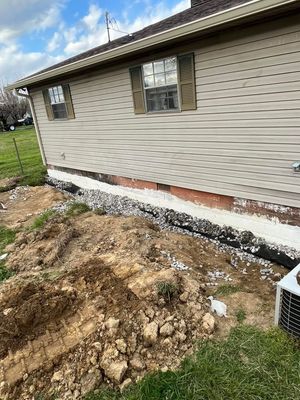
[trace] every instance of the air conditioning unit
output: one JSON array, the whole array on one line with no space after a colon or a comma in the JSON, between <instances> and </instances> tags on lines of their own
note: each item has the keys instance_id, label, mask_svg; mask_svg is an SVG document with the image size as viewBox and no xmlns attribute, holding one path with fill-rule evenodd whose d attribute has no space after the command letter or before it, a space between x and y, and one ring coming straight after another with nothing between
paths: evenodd
<instances>
[{"instance_id":1,"label":"air conditioning unit","mask_svg":"<svg viewBox=\"0 0 300 400\"><path fill-rule=\"evenodd\" d=\"M282 280L277 283L276 303L275 310L275 324L280 326L284 330L296 337L300 337L300 286L297 281L296 277L300 269L300 264L287 274Z\"/></svg>"}]
</instances>

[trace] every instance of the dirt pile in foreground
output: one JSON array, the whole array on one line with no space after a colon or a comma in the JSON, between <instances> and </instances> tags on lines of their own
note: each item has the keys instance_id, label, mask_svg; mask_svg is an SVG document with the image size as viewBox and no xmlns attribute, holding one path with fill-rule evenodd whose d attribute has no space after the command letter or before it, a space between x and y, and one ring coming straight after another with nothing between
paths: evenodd
<instances>
[{"instance_id":1,"label":"dirt pile in foreground","mask_svg":"<svg viewBox=\"0 0 300 400\"><path fill-rule=\"evenodd\" d=\"M157 226L142 218L103 216L89 213L70 219L58 215L39 231L18 233L16 243L7 247L10 252L6 265L17 273L0 287L0 347L1 361L0 394L10 399L30 399L42 393L46 398L55 393L60 399L71 399L80 398L103 383L122 387L141 378L146 372L158 369L172 369L178 366L183 357L191 353L196 340L224 334L237 322L236 313L243 309L247 322L265 327L271 324L273 312L274 290L271 275L262 279L261 266L234 259L229 254L219 251L213 243L179 234L159 230ZM224 286L225 293L216 296L227 303L229 317L225 319L211 316L207 296ZM225 296L228 285L233 289Z\"/></svg>"}]
</instances>

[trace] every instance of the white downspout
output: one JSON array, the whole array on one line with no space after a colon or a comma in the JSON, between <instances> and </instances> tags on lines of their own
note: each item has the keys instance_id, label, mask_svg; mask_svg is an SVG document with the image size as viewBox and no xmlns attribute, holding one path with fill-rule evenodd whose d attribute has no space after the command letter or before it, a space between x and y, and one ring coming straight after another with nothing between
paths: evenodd
<instances>
[{"instance_id":1,"label":"white downspout","mask_svg":"<svg viewBox=\"0 0 300 400\"><path fill-rule=\"evenodd\" d=\"M40 151L42 159L43 165L46 166L46 161L45 152L43 146L41 137L38 123L35 111L34 104L32 98L29 94L21 93L17 90L19 89L15 89L16 96L17 95L21 97L24 97L28 99L34 123L36 133Z\"/></svg>"}]
</instances>

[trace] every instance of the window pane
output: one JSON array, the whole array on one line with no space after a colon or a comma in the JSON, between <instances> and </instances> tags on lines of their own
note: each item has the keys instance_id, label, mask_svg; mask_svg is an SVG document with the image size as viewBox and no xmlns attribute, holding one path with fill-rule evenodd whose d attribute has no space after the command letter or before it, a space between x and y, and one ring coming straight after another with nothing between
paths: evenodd
<instances>
[{"instance_id":1,"label":"window pane","mask_svg":"<svg viewBox=\"0 0 300 400\"><path fill-rule=\"evenodd\" d=\"M49 90L48 88L49 96L50 96L50 100L51 104L55 103L55 99L53 94L53 90L51 87Z\"/></svg>"},{"instance_id":2,"label":"window pane","mask_svg":"<svg viewBox=\"0 0 300 400\"><path fill-rule=\"evenodd\" d=\"M146 87L153 87L154 85L154 76L152 75L151 75L144 77L145 88Z\"/></svg>"},{"instance_id":3,"label":"window pane","mask_svg":"<svg viewBox=\"0 0 300 400\"><path fill-rule=\"evenodd\" d=\"M154 73L160 73L164 72L164 61L157 61L159 62L154 62Z\"/></svg>"},{"instance_id":4,"label":"window pane","mask_svg":"<svg viewBox=\"0 0 300 400\"><path fill-rule=\"evenodd\" d=\"M168 110L174 110L178 109L178 105L177 86L175 85L173 86L166 87L147 89L146 92L147 108L149 112Z\"/></svg>"},{"instance_id":5,"label":"window pane","mask_svg":"<svg viewBox=\"0 0 300 400\"><path fill-rule=\"evenodd\" d=\"M65 103L60 103L58 104L53 104L52 107L53 111L54 119L58 119L67 118L67 113Z\"/></svg>"},{"instance_id":6,"label":"window pane","mask_svg":"<svg viewBox=\"0 0 300 400\"><path fill-rule=\"evenodd\" d=\"M143 69L144 75L149 75L153 74L153 67L152 63L147 64L143 65Z\"/></svg>"},{"instance_id":7,"label":"window pane","mask_svg":"<svg viewBox=\"0 0 300 400\"><path fill-rule=\"evenodd\" d=\"M174 72L167 72L166 75L166 84L176 84L177 82L177 76L176 71L172 71Z\"/></svg>"},{"instance_id":8,"label":"window pane","mask_svg":"<svg viewBox=\"0 0 300 400\"><path fill-rule=\"evenodd\" d=\"M165 59L165 70L168 71L176 70L176 58L175 57L171 58Z\"/></svg>"},{"instance_id":9,"label":"window pane","mask_svg":"<svg viewBox=\"0 0 300 400\"><path fill-rule=\"evenodd\" d=\"M62 103L64 102L64 98L62 86L61 85L59 86L53 87L48 89L50 97L51 103L52 104Z\"/></svg>"},{"instance_id":10,"label":"window pane","mask_svg":"<svg viewBox=\"0 0 300 400\"><path fill-rule=\"evenodd\" d=\"M59 102L64 102L64 98L62 86L58 86L58 90Z\"/></svg>"},{"instance_id":11,"label":"window pane","mask_svg":"<svg viewBox=\"0 0 300 400\"><path fill-rule=\"evenodd\" d=\"M178 109L178 101L177 86L170 86L172 87L168 87L168 99L169 109Z\"/></svg>"},{"instance_id":12,"label":"window pane","mask_svg":"<svg viewBox=\"0 0 300 400\"><path fill-rule=\"evenodd\" d=\"M165 74L156 74L155 77L155 86L164 86L166 84L165 79Z\"/></svg>"}]
</instances>

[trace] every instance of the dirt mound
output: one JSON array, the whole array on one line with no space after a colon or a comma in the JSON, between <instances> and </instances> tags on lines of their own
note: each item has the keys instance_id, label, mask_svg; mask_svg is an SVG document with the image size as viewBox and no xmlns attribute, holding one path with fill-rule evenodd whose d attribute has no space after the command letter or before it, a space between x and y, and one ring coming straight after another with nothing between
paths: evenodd
<instances>
[{"instance_id":1,"label":"dirt mound","mask_svg":"<svg viewBox=\"0 0 300 400\"><path fill-rule=\"evenodd\" d=\"M5 210L1 212L1 223L11 228L16 228L24 225L28 225L36 216L46 209L50 208L57 204L66 200L67 196L61 192L52 188L46 187L41 187L17 187L11 191L2 193L0 191L0 202L4 204Z\"/></svg>"},{"instance_id":2,"label":"dirt mound","mask_svg":"<svg viewBox=\"0 0 300 400\"><path fill-rule=\"evenodd\" d=\"M48 267L53 267L58 264L61 264L61 257L70 241L77 235L76 231L72 226L71 222L60 216L51 221L41 231L23 232L19 233L14 244L10 245L8 249L13 252L9 260L9 267L16 272L27 271L39 271ZM18 249L18 251L13 250Z\"/></svg>"},{"instance_id":3,"label":"dirt mound","mask_svg":"<svg viewBox=\"0 0 300 400\"><path fill-rule=\"evenodd\" d=\"M3 373L1 391L11 399L31 399L33 394L48 396L55 393L62 399L80 398L103 382L120 387L139 379L148 371L176 368L185 355L190 354L197 339L208 338L212 335L225 334L229 328L237 323L236 313L240 313L249 322L266 326L271 323L274 297L273 275L266 273L262 279L259 265L245 262L220 250L212 242L162 230L147 220L135 217L98 216L91 212L69 219L57 217L50 221L40 231L19 233L7 259L7 265L18 273L0 288L0 311L3 317L0 323L0 348L2 359L0 363ZM222 319L211 316L207 297L210 293L228 303L228 319ZM14 350L7 355L8 348Z\"/></svg>"},{"instance_id":4,"label":"dirt mound","mask_svg":"<svg viewBox=\"0 0 300 400\"><path fill-rule=\"evenodd\" d=\"M1 292L2 301L0 301L0 310L2 310L2 315L0 321L0 357L6 356L9 350L15 350L23 345L28 340L29 340L45 331L45 327L51 328L50 324L54 324L63 316L70 315L76 304L76 296L72 293L53 287L49 284L29 282L22 286L9 286L7 294L5 290Z\"/></svg>"}]
</instances>

